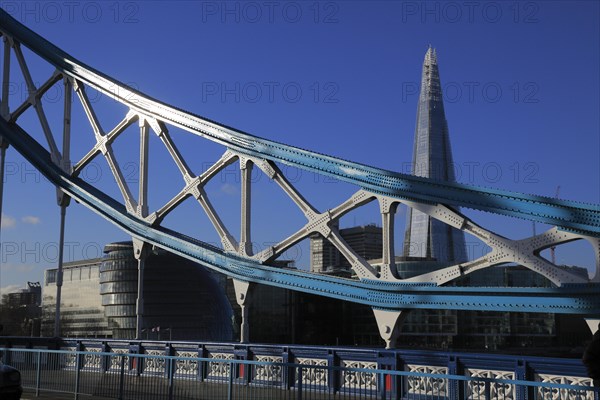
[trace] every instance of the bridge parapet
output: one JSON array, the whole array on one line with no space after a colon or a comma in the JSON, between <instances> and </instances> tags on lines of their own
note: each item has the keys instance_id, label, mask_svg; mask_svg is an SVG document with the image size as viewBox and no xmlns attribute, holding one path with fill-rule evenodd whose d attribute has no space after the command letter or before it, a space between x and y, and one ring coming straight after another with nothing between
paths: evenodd
<instances>
[{"instance_id":1,"label":"bridge parapet","mask_svg":"<svg viewBox=\"0 0 600 400\"><path fill-rule=\"evenodd\" d=\"M579 358L551 358L492 354L410 350L391 350L356 348L334 348L314 346L288 346L223 343L131 342L104 340L80 340L64 339L60 344L61 351L44 349L59 343L29 339L28 349L16 338L12 338L11 348L4 338L4 359L27 372L36 359L30 352L45 354L40 360L49 360L56 355L61 361L53 364L53 368L90 373L123 373L149 379L160 378L226 384L232 381L246 385L299 390L303 385L316 392L377 394L383 390L389 393L400 391L406 396L419 395L456 399L511 399L521 398L527 390L536 398L545 398L552 390L561 394L561 399L594 399L593 392L583 392L592 385ZM531 382L533 386L525 388L520 381Z\"/></svg>"}]
</instances>

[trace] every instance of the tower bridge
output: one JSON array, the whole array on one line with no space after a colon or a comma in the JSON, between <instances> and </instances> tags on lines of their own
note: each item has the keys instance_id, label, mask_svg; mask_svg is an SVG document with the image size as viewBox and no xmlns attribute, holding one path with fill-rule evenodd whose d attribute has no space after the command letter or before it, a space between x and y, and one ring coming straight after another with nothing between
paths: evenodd
<instances>
[{"instance_id":1,"label":"tower bridge","mask_svg":"<svg viewBox=\"0 0 600 400\"><path fill-rule=\"evenodd\" d=\"M564 313L577 314L594 321L600 316L600 205L468 185L429 176L413 176L349 161L252 135L169 105L128 86L79 61L0 10L0 33L3 40L2 89L0 107L0 164L4 167L6 149L14 148L56 187L61 215L61 250L64 237L65 214L72 198L132 237L139 265L138 335L142 328L144 259L154 245L234 278L237 300L242 309L242 342L248 339L248 312L253 284L265 284L365 304L372 307L383 339L392 347L397 336L399 322L406 311L414 309L441 309ZM399 277L395 266L394 217L398 204L408 205L413 215L422 214L436 226L452 227L455 245L465 233L478 238L491 248L487 254L468 261L460 254L451 258L453 265L405 279ZM257 254L252 253L251 174L253 167L263 171L304 215L306 221L289 236ZM322 234L348 261L357 279L349 279L275 267L273 261L291 247L315 233ZM339 233L338 222L344 215L371 202L378 203L382 223L383 243L381 268L377 269L353 250ZM282 172L281 165L295 167L355 185L356 191L349 198L328 210L319 210ZM150 209L148 202L150 134L156 134L181 176L180 191L160 207ZM224 168L237 163L239 167L241 201L240 232L237 237L228 230L204 188ZM457 280L476 271L509 263L521 265L553 282L553 287L514 287L490 288L459 286ZM220 238L221 247L211 246L200 237L192 238L163 225L164 219L188 198L196 199ZM541 257L540 251L573 240L586 240L593 247L596 258L596 270L591 278L584 278ZM478 210L553 225L548 231L520 240L512 240L480 225L463 214L459 208ZM204 172L194 171L174 141L169 129L181 129L195 136L198 143L208 140L223 146L222 156ZM139 128L139 190L135 197L114 154L114 146L128 129ZM84 167L97 158L106 160L122 198L116 199L79 177ZM90 88L114 100L127 108L116 125L110 126L101 118L89 96ZM51 129L43 100L43 95L58 84L64 88L61 135ZM55 70L40 86L34 85L24 47ZM71 144L84 134L91 136L95 142L80 160L71 160ZM13 97L8 89L11 75L19 72L30 94L25 100ZM78 102L89 125L88 132L72 132L73 101ZM41 128L35 132L25 127L29 109L34 111ZM57 304L60 299L62 253L60 253ZM435 54L428 53L431 62Z\"/></svg>"}]
</instances>

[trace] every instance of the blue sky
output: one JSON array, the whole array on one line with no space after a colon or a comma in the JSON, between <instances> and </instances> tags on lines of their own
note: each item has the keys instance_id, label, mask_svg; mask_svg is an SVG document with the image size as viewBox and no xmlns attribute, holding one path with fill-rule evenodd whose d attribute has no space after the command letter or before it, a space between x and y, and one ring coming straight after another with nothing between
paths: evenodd
<instances>
[{"instance_id":1,"label":"blue sky","mask_svg":"<svg viewBox=\"0 0 600 400\"><path fill-rule=\"evenodd\" d=\"M161 2L4 2L0 5L18 20L83 62L162 101L259 136L391 170L409 171L422 61L429 44L436 48L457 175L462 182L554 197L558 185L562 198L600 204L600 59L600 4L594 1L470 2L372 1L223 2L217 1ZM42 280L43 270L56 265L59 214L54 189L12 150L7 157L2 236L3 247L0 283L3 293L26 282ZM300 214L272 183L257 173L253 200L254 238L258 250L298 229L304 223ZM78 204L70 205L67 216L67 260L100 256L103 244L128 237ZM287 170L288 175L319 209L334 207L356 189L304 172ZM234 235L239 234L239 187L234 166L209 184L207 192ZM181 187L181 179L154 137L151 143L151 207L157 208ZM190 201L164 221L171 226L210 242L218 240L198 205ZM174 130L176 142L198 172L217 160L223 148ZM533 229L530 222L465 210L476 222L513 239L530 235ZM115 144L115 153L136 193L137 141L134 130ZM557 261L593 267L593 252L583 244L557 248ZM119 196L103 159L97 159L82 175L102 188ZM122 117L125 110L106 97L94 97L94 103L107 131ZM94 143L89 125L74 118L73 160ZM342 225L381 223L375 205L343 218ZM46 95L45 106L55 126L63 96L59 89ZM26 52L36 82L43 82L52 71ZM309 262L306 244L285 255L306 268ZM401 250L404 210L398 211L396 249ZM12 90L24 99L28 93L15 73ZM23 116L23 126L35 131L37 125L32 112Z\"/></svg>"}]
</instances>

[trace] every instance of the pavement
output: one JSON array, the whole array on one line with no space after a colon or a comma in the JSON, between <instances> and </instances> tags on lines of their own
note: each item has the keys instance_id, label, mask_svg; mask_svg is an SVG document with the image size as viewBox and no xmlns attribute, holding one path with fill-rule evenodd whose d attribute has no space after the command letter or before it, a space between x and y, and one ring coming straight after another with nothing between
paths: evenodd
<instances>
[{"instance_id":1,"label":"pavement","mask_svg":"<svg viewBox=\"0 0 600 400\"><path fill-rule=\"evenodd\" d=\"M38 400L42 399L51 400L72 400L76 397L71 393L60 393L44 392L40 392L40 395L36 397L34 390L25 389L21 397L21 400ZM77 397L81 400L109 400L108 398L104 397L99 397L81 394ZM114 400L114 399L109 399Z\"/></svg>"}]
</instances>

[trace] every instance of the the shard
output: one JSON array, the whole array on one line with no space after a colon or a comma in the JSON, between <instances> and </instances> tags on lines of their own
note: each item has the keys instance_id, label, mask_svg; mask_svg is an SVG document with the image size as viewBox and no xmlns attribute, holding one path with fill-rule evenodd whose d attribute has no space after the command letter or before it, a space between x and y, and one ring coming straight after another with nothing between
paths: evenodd
<instances>
[{"instance_id":1,"label":"the shard","mask_svg":"<svg viewBox=\"0 0 600 400\"><path fill-rule=\"evenodd\" d=\"M455 181L454 167L444 109L441 86L437 61L436 51L429 47L424 60L420 93L417 113L412 166L412 174L444 181ZM441 263L457 263L467 261L464 233L419 211L408 208L404 247L404 256L433 259Z\"/></svg>"}]
</instances>

